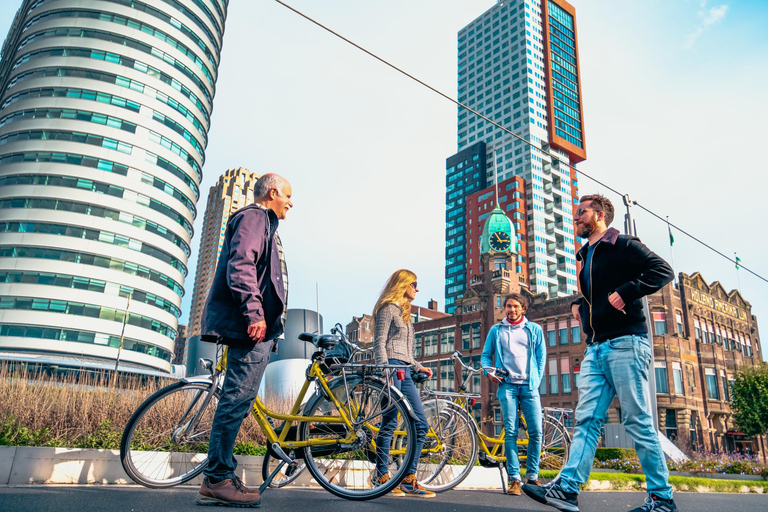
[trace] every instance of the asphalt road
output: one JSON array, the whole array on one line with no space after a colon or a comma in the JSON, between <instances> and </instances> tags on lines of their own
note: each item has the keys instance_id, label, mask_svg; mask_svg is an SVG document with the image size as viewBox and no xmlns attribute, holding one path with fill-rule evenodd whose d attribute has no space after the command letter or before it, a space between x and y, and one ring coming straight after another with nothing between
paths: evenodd
<instances>
[{"instance_id":1,"label":"asphalt road","mask_svg":"<svg viewBox=\"0 0 768 512\"><path fill-rule=\"evenodd\" d=\"M198 489L189 487L164 490L152 490L137 486L6 486L0 487L0 512L103 512L142 512L147 511L180 512L225 510L217 507L197 508L193 502ZM302 488L289 488L277 490L267 490L259 510L310 512L402 512L411 510L421 512L450 512L462 510L497 510L506 512L551 511L555 509L541 505L524 496L519 497L507 496L498 491L470 491L456 490L443 493L432 499L387 497L372 501L356 502L337 498L323 490ZM680 512L768 512L768 496L753 494L728 494L678 493L676 499ZM580 497L580 509L584 512L625 512L644 502L644 494L637 492L584 492Z\"/></svg>"}]
</instances>

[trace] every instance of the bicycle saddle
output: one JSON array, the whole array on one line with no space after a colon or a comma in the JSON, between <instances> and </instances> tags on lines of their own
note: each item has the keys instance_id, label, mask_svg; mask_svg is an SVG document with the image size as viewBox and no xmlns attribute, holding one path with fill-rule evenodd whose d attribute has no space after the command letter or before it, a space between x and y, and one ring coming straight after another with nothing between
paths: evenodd
<instances>
[{"instance_id":1,"label":"bicycle saddle","mask_svg":"<svg viewBox=\"0 0 768 512\"><path fill-rule=\"evenodd\" d=\"M339 337L330 334L318 336L310 333L301 333L298 337L300 340L313 343L320 349L327 350L334 348L339 342Z\"/></svg>"}]
</instances>

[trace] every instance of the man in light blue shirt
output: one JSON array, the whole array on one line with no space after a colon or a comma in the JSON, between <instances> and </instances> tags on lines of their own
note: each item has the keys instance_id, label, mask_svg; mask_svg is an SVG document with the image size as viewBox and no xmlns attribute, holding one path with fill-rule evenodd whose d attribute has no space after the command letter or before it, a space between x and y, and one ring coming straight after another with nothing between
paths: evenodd
<instances>
[{"instance_id":1,"label":"man in light blue shirt","mask_svg":"<svg viewBox=\"0 0 768 512\"><path fill-rule=\"evenodd\" d=\"M502 322L491 327L484 346L481 361L482 367L496 367L505 370L506 376L494 371L487 373L491 381L499 384L497 395L500 403L504 420L505 434L505 451L507 470L509 476L507 494L520 496L522 487L517 444L518 432L518 404L522 411L526 422L529 439L526 464L528 485L541 485L538 478L539 462L542 440L542 411L539 387L544 372L546 357L546 349L542 329L538 324L528 321L524 316L528 306L528 300L520 294L511 294L505 298L505 317Z\"/></svg>"}]
</instances>

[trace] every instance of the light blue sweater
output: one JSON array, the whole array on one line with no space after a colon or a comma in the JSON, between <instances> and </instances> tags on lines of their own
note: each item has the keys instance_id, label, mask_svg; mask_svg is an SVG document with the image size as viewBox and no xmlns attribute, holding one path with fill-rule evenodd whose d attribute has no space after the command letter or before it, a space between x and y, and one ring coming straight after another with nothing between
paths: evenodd
<instances>
[{"instance_id":1,"label":"light blue sweater","mask_svg":"<svg viewBox=\"0 0 768 512\"><path fill-rule=\"evenodd\" d=\"M521 383L523 372L531 390L537 389L543 377L546 359L546 347L542 330L539 325L525 319L523 328L516 328L508 322L503 322L492 326L488 333L481 357L481 364L485 367L502 366L511 373L503 379L509 383ZM516 335L520 333L514 331L522 331L527 337L527 348L522 345L523 340ZM524 347L527 358L527 364L523 363L520 358Z\"/></svg>"}]
</instances>

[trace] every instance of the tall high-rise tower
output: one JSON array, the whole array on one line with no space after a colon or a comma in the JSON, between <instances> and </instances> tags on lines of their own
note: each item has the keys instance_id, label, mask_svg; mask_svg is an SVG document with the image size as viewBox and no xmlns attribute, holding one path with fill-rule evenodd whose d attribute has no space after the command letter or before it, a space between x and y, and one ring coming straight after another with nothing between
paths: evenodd
<instances>
[{"instance_id":1,"label":"tall high-rise tower","mask_svg":"<svg viewBox=\"0 0 768 512\"><path fill-rule=\"evenodd\" d=\"M187 339L200 335L200 324L203 311L216 269L218 260L223 242L226 225L231 214L253 202L253 186L260 176L243 168L228 169L210 189L206 208L204 216L192 298L190 316L187 329Z\"/></svg>"},{"instance_id":2,"label":"tall high-rise tower","mask_svg":"<svg viewBox=\"0 0 768 512\"><path fill-rule=\"evenodd\" d=\"M580 84L575 9L563 0L501 0L458 33L458 100L505 127L539 148L556 156L557 161L460 107L458 114L458 154L448 158L447 173L449 177L456 172L453 161L471 148L478 149L481 142L485 147L486 175L462 184L470 188L464 196L487 185L497 171L499 181L520 175L526 183L527 261L530 289L535 293L545 292L552 296L568 295L577 292L573 208L577 187L576 173L567 166L586 159ZM450 275L446 264L446 311L452 312L451 304L458 292L457 275ZM450 226L446 226L446 250L454 249L454 259L459 250ZM447 205L460 199L454 190L452 196Z\"/></svg>"},{"instance_id":3,"label":"tall high-rise tower","mask_svg":"<svg viewBox=\"0 0 768 512\"><path fill-rule=\"evenodd\" d=\"M228 0L209 0L148 2L104 0L23 0L2 49L0 64L0 358L107 369L120 353L121 368L127 371L169 371L178 321L210 120Z\"/></svg>"}]
</instances>

